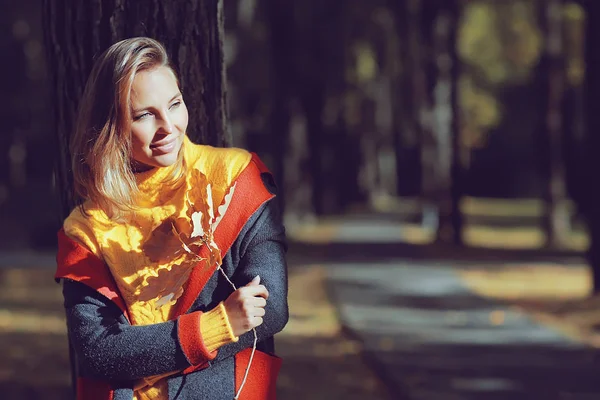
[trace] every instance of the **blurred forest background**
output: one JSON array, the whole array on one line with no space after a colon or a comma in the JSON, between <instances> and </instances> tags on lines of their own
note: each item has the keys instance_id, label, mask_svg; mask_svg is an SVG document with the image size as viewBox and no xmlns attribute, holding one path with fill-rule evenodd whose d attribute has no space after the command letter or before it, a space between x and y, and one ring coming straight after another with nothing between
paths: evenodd
<instances>
[{"instance_id":1,"label":"blurred forest background","mask_svg":"<svg viewBox=\"0 0 600 400\"><path fill-rule=\"evenodd\" d=\"M230 143L257 152L275 173L283 192L286 220L290 230L319 218L349 213L376 212L414 225L413 241L478 244L482 237L505 237L496 246L585 250L589 242L582 220L593 201L592 160L587 151L592 143L586 134L585 91L585 7L576 2L555 0L452 0L326 0L285 3L275 0L225 0L225 43ZM3 60L0 84L4 145L0 149L0 218L3 223L1 250L26 249L53 250L62 215L53 172L58 150L50 97L51 81L45 61L42 7L38 0L4 1L0 7L0 52ZM488 218L494 226L487 230L475 229L481 218ZM514 225L529 235L515 237Z\"/></svg>"}]
</instances>

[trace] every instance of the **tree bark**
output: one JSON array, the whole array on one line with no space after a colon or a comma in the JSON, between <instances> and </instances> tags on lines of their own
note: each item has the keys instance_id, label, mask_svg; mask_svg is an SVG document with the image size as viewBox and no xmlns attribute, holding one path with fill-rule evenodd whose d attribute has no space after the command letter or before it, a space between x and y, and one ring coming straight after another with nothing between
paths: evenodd
<instances>
[{"instance_id":1,"label":"tree bark","mask_svg":"<svg viewBox=\"0 0 600 400\"><path fill-rule=\"evenodd\" d=\"M222 146L230 144L230 136L226 127L227 113L225 70L223 64L223 23L222 0L187 0L183 1L149 0L143 2L128 0L91 0L87 1L63 0L43 0L43 22L49 72L53 82L54 127L58 140L55 174L55 181L61 201L61 214L64 218L74 206L70 167L69 142L78 105L85 83L96 57L116 41L135 36L147 36L157 39L165 45L177 70L190 113L188 134L192 140L211 145Z\"/></svg>"}]
</instances>

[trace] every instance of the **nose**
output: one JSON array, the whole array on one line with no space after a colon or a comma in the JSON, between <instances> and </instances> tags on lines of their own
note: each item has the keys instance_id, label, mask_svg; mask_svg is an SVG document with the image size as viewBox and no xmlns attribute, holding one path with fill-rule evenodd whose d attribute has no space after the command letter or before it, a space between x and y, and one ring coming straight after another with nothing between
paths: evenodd
<instances>
[{"instance_id":1,"label":"nose","mask_svg":"<svg viewBox=\"0 0 600 400\"><path fill-rule=\"evenodd\" d=\"M161 126L161 130L168 134L169 134L173 133L174 127L174 126L171 120L168 116L163 116L161 120L162 120Z\"/></svg>"}]
</instances>

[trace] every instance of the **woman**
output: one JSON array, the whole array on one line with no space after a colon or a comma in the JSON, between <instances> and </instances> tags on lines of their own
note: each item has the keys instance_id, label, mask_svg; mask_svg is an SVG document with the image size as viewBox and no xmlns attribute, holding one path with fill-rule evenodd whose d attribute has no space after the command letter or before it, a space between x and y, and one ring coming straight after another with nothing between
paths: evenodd
<instances>
[{"instance_id":1,"label":"woman","mask_svg":"<svg viewBox=\"0 0 600 400\"><path fill-rule=\"evenodd\" d=\"M233 399L273 399L280 360L274 356L273 335L283 329L288 319L284 230L274 198L275 190L271 175L256 156L240 149L221 149L193 144L186 136L188 112L173 68L162 45L150 38L133 38L116 43L100 56L94 67L83 94L71 148L75 191L80 204L65 221L59 236L57 279L62 280L69 335L76 358L78 399Z\"/></svg>"}]
</instances>

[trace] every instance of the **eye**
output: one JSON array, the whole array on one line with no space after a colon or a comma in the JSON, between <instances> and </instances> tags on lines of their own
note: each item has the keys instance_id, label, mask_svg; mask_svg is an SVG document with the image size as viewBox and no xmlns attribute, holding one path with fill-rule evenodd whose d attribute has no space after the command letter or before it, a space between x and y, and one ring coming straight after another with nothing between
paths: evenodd
<instances>
[{"instance_id":1,"label":"eye","mask_svg":"<svg viewBox=\"0 0 600 400\"><path fill-rule=\"evenodd\" d=\"M175 102L169 107L169 109L173 109L176 108L181 105L181 100L179 100Z\"/></svg>"},{"instance_id":2,"label":"eye","mask_svg":"<svg viewBox=\"0 0 600 400\"><path fill-rule=\"evenodd\" d=\"M141 114L134 117L133 120L136 121L143 119L151 115L149 112L148 112Z\"/></svg>"}]
</instances>

